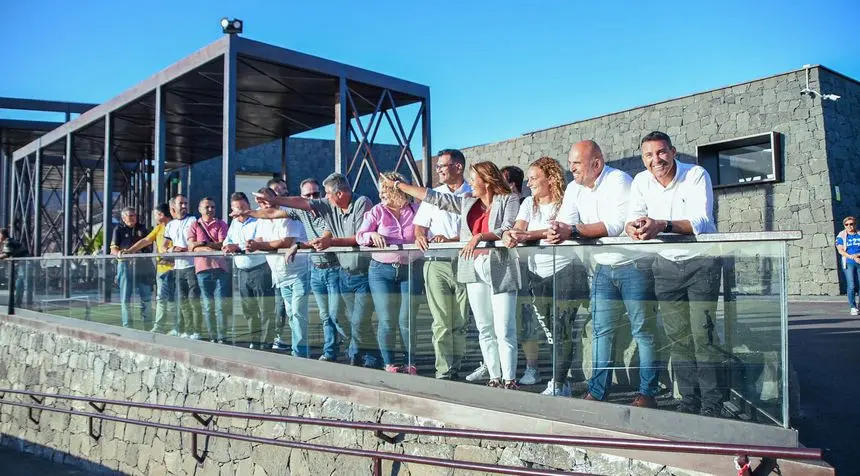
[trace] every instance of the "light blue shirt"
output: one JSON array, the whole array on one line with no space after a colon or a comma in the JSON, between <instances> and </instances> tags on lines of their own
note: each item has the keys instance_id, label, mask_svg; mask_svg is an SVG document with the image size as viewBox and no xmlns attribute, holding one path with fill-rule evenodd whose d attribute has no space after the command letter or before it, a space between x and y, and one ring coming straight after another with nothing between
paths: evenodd
<instances>
[{"instance_id":1,"label":"light blue shirt","mask_svg":"<svg viewBox=\"0 0 860 476\"><path fill-rule=\"evenodd\" d=\"M257 236L257 219L252 217L247 217L243 223L237 219L232 220L228 229L227 237L224 241L223 245L236 244L241 250L245 251L247 241L254 240ZM266 257L261 255L237 255L233 257L233 261L239 269L250 269L266 263Z\"/></svg>"}]
</instances>

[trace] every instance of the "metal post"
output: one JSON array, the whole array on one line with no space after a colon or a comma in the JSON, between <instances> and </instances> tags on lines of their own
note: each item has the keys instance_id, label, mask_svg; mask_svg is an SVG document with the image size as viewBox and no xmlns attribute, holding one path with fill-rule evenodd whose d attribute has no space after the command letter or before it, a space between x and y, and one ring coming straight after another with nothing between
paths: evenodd
<instances>
[{"instance_id":1,"label":"metal post","mask_svg":"<svg viewBox=\"0 0 860 476\"><path fill-rule=\"evenodd\" d=\"M281 137L281 178L286 183L288 179L287 168L287 137Z\"/></svg>"},{"instance_id":2,"label":"metal post","mask_svg":"<svg viewBox=\"0 0 860 476\"><path fill-rule=\"evenodd\" d=\"M237 170L235 158L236 148L236 123L237 89L238 85L236 81L237 69L237 49L235 43L235 38L231 35L224 57L223 108L222 143L222 195L221 199L222 211L221 217L229 217L230 207L229 195L235 190L235 177Z\"/></svg>"},{"instance_id":3,"label":"metal post","mask_svg":"<svg viewBox=\"0 0 860 476\"><path fill-rule=\"evenodd\" d=\"M154 209L154 203L152 200L152 187L153 183L152 172L152 165L153 159L151 154L148 154L148 158L144 163L144 170L143 174L144 182L144 201L143 199L144 205L143 207L144 211L144 220L141 222L150 222L154 228L155 224L152 220L152 212Z\"/></svg>"},{"instance_id":4,"label":"metal post","mask_svg":"<svg viewBox=\"0 0 860 476\"><path fill-rule=\"evenodd\" d=\"M103 183L102 200L103 204L102 215L102 230L103 236L101 254L107 256L110 252L110 242L112 237L113 203L113 177L112 140L112 116L108 111L105 115L103 174ZM98 265L99 281L103 302L111 302L112 276L108 271L109 261L99 260Z\"/></svg>"},{"instance_id":5,"label":"metal post","mask_svg":"<svg viewBox=\"0 0 860 476\"><path fill-rule=\"evenodd\" d=\"M93 231L93 210L94 192L93 188L94 184L94 169L86 169L86 205L87 235L92 239Z\"/></svg>"},{"instance_id":6,"label":"metal post","mask_svg":"<svg viewBox=\"0 0 860 476\"><path fill-rule=\"evenodd\" d=\"M16 208L18 199L17 195L19 188L18 183L19 177L16 164L10 153L10 185L9 189L8 224L10 232L13 236L17 236L16 224L15 220Z\"/></svg>"},{"instance_id":7,"label":"metal post","mask_svg":"<svg viewBox=\"0 0 860 476\"><path fill-rule=\"evenodd\" d=\"M16 260L8 260L9 265L8 268L8 278L9 282L8 289L9 294L7 306L7 315L15 315L15 308L16 286L17 275L16 272Z\"/></svg>"},{"instance_id":8,"label":"metal post","mask_svg":"<svg viewBox=\"0 0 860 476\"><path fill-rule=\"evenodd\" d=\"M73 188L73 177L74 169L72 165L73 145L73 136L67 132L66 137L64 167L64 205L63 228L63 255L68 256L72 255L73 225L73 207L75 200Z\"/></svg>"},{"instance_id":9,"label":"metal post","mask_svg":"<svg viewBox=\"0 0 860 476\"><path fill-rule=\"evenodd\" d=\"M33 193L33 224L31 229L32 233L32 256L42 256L41 242L42 208L42 164L41 156L42 152L41 141L39 141L35 155L33 181L30 185L30 189ZM22 217L23 221L28 217ZM23 222L21 226L26 226ZM28 161L29 157L24 159Z\"/></svg>"},{"instance_id":10,"label":"metal post","mask_svg":"<svg viewBox=\"0 0 860 476\"><path fill-rule=\"evenodd\" d=\"M422 163L421 172L425 187L432 187L432 174L433 168L431 162L433 152L431 146L430 102L429 91L423 103L422 126Z\"/></svg>"},{"instance_id":11,"label":"metal post","mask_svg":"<svg viewBox=\"0 0 860 476\"><path fill-rule=\"evenodd\" d=\"M164 178L165 172L166 152L166 123L163 111L163 92L160 84L155 91L155 109L154 132L154 142L153 179L154 183L153 192L153 202L155 206L165 202L168 197L165 197L165 183Z\"/></svg>"},{"instance_id":12,"label":"metal post","mask_svg":"<svg viewBox=\"0 0 860 476\"><path fill-rule=\"evenodd\" d=\"M335 101L335 158L334 171L337 173L347 174L347 159L349 140L349 127L348 104L347 94L348 88L347 82L345 76L340 76L339 81L339 86Z\"/></svg>"},{"instance_id":13,"label":"metal post","mask_svg":"<svg viewBox=\"0 0 860 476\"><path fill-rule=\"evenodd\" d=\"M3 190L0 193L0 227L4 227L8 225L9 218L7 218L8 208L8 194L10 193L9 178L9 164L12 160L6 142L6 130L0 131L0 190Z\"/></svg>"}]
</instances>

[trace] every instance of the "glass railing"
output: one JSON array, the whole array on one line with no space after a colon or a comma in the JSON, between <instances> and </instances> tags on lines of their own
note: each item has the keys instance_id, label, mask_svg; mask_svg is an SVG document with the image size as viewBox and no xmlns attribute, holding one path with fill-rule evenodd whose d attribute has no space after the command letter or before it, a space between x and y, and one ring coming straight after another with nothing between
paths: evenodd
<instances>
[{"instance_id":1,"label":"glass railing","mask_svg":"<svg viewBox=\"0 0 860 476\"><path fill-rule=\"evenodd\" d=\"M698 238L670 237L645 243L617 238L555 246L495 247L479 249L474 260L459 258L459 244L434 245L427 254L412 247L378 250L336 249L333 254L300 252L294 261L281 254L224 255L220 254L127 255L122 257L53 257L0 261L0 301L10 300L10 279L15 278L14 308L210 342L486 386L542 394L549 398L582 398L788 427L787 372L786 241L799 238L795 232L706 235Z\"/></svg>"}]
</instances>

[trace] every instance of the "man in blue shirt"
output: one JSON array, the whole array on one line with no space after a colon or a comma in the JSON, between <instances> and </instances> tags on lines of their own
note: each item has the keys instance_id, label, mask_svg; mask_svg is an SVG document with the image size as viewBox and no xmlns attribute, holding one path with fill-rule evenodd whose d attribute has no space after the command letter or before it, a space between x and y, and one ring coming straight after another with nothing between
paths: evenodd
<instances>
[{"instance_id":1,"label":"man in blue shirt","mask_svg":"<svg viewBox=\"0 0 860 476\"><path fill-rule=\"evenodd\" d=\"M842 257L842 265L846 280L848 300L850 308L850 315L858 316L858 310L855 298L855 292L857 291L858 275L858 269L860 269L860 234L856 230L856 219L852 216L848 216L843 219L843 225L845 229L837 235L836 244L837 250Z\"/></svg>"}]
</instances>

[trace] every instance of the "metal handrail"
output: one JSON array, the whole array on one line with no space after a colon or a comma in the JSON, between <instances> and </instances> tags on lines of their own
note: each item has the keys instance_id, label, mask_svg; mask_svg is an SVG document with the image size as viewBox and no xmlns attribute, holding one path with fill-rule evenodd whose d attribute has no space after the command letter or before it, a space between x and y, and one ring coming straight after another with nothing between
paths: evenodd
<instances>
[{"instance_id":1,"label":"metal handrail","mask_svg":"<svg viewBox=\"0 0 860 476\"><path fill-rule=\"evenodd\" d=\"M607 237L596 239L581 239L569 240L556 245L526 243L518 245L519 248L540 248L549 249L557 247L633 245L641 246L658 245L668 243L688 244L699 243L717 244L721 243L787 241L799 240L803 237L801 231L775 231L768 232L718 233L694 235L662 234L655 239L644 241L632 239L628 237ZM95 255L49 256L14 258L7 258L12 261L57 260L109 260L145 258L160 258L230 257L221 251L207 252L159 253L135 253L122 256L108 255ZM366 247L332 247L322 251L298 250L298 253L320 255L327 253L369 253L385 251L415 251L423 253L415 244L391 245L384 248ZM430 251L443 250L459 250L464 246L465 242L452 242L448 243L430 243ZM477 247L487 247L504 248L502 241L480 243ZM262 255L286 252L282 250L277 252L255 252L254 255Z\"/></svg>"},{"instance_id":2,"label":"metal handrail","mask_svg":"<svg viewBox=\"0 0 860 476\"><path fill-rule=\"evenodd\" d=\"M123 401L88 397L54 394L24 390L0 389L0 399L9 394L25 395L40 403L46 398L86 402L98 409L97 404L110 405L191 414L201 421L200 415L289 423L372 431L385 440L384 432L446 437L485 439L501 441L512 441L541 444L553 444L618 449L720 455L746 455L778 459L822 460L822 449L697 442L663 441L611 438L583 437L560 435L542 435L523 433L463 429L449 429L430 427L347 421L241 412ZM58 410L52 407L46 407L50 410ZM85 416L93 415L85 412Z\"/></svg>"}]
</instances>

